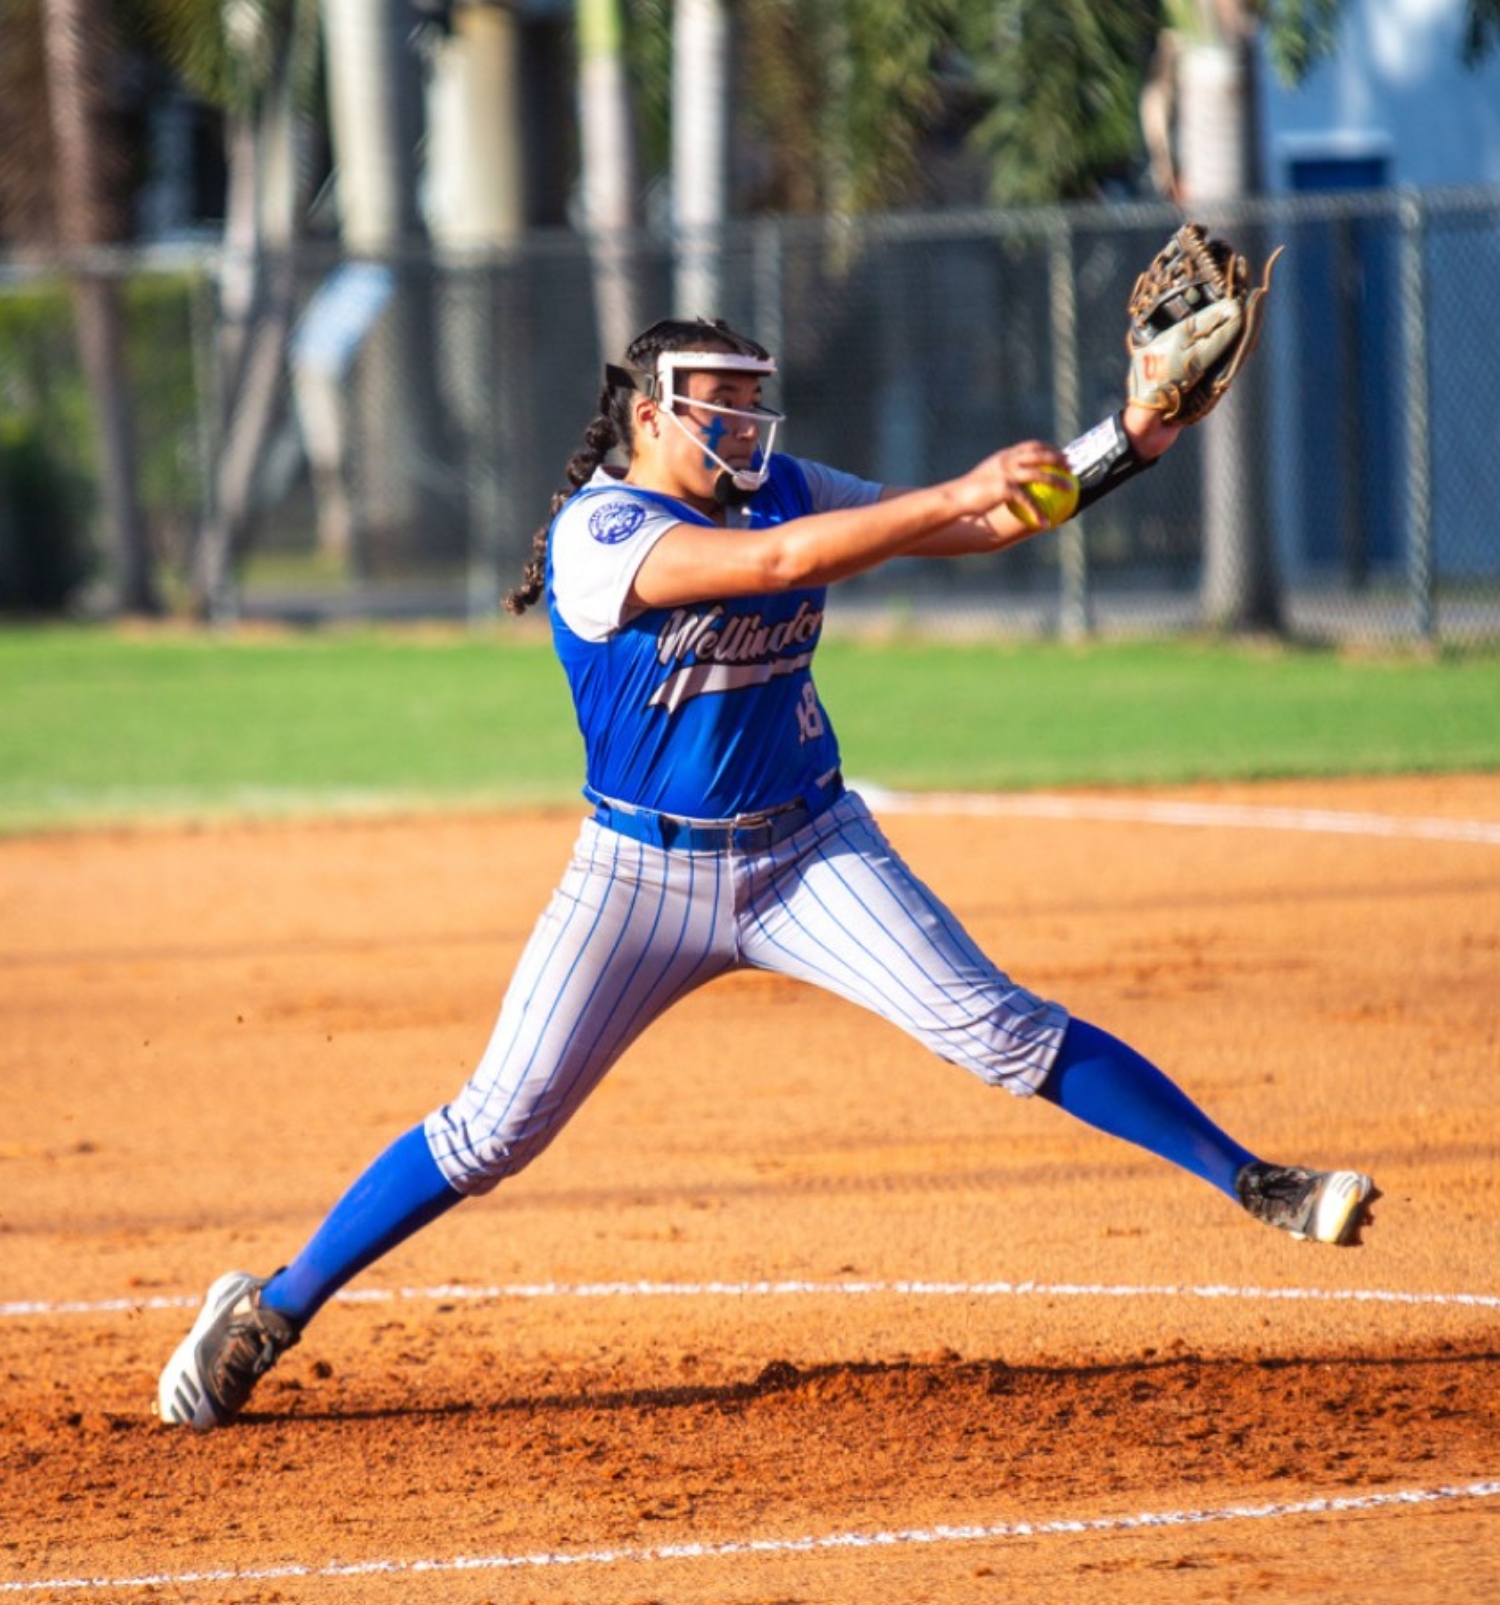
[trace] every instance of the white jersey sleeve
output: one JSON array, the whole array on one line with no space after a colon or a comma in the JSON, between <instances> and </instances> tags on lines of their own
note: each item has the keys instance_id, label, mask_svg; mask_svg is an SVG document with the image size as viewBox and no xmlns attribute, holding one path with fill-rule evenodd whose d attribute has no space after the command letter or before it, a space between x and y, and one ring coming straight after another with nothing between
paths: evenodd
<instances>
[{"instance_id":1,"label":"white jersey sleeve","mask_svg":"<svg viewBox=\"0 0 1500 1605\"><path fill-rule=\"evenodd\" d=\"M566 503L554 521L548 542L554 603L565 624L583 641L607 640L628 618L628 598L639 567L661 536L690 515L681 505L656 499L625 486L601 469L590 483Z\"/></svg>"}]
</instances>

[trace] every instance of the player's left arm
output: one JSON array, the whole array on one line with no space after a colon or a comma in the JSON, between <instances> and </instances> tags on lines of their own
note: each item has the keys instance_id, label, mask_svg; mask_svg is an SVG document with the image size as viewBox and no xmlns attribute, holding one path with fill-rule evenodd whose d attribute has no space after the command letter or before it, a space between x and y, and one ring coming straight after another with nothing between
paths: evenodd
<instances>
[{"instance_id":1,"label":"player's left arm","mask_svg":"<svg viewBox=\"0 0 1500 1605\"><path fill-rule=\"evenodd\" d=\"M1226 241L1209 235L1200 224L1184 223L1138 277L1128 302L1127 352L1130 358L1126 405L1062 449L1080 491L1075 508L1058 507L1048 518L1041 497L1010 503L1020 516L1001 508L961 520L936 532L916 550L921 555L940 556L999 550L1067 520L1155 463L1186 427L1206 417L1226 395L1256 347L1266 312L1272 268L1281 250L1272 253L1257 284L1247 259Z\"/></svg>"},{"instance_id":2,"label":"player's left arm","mask_svg":"<svg viewBox=\"0 0 1500 1605\"><path fill-rule=\"evenodd\" d=\"M1164 422L1159 411L1132 402L1062 449L1080 485L1079 511L1156 462L1180 437L1181 425ZM909 555L928 557L953 557L1000 551L1055 525L1028 523L1011 510L1002 508L983 516L960 519L935 532ZM900 495L902 491L887 487L884 496Z\"/></svg>"}]
</instances>

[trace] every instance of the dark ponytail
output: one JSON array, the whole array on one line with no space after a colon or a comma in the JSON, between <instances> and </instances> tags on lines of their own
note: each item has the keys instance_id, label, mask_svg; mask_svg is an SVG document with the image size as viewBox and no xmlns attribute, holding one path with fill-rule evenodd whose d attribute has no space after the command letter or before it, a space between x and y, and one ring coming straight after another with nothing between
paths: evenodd
<instances>
[{"instance_id":1,"label":"dark ponytail","mask_svg":"<svg viewBox=\"0 0 1500 1605\"><path fill-rule=\"evenodd\" d=\"M619 406L618 393L607 387L600 396L598 413L585 430L582 444L569 459L565 472L569 487L552 495L548 518L533 534L531 554L523 570L520 584L505 595L504 606L512 614L519 616L540 599L544 591L548 540L552 520L574 493L591 479L597 469L615 447L629 444L628 403L623 409ZM627 416L624 431L615 414L623 410Z\"/></svg>"}]
</instances>

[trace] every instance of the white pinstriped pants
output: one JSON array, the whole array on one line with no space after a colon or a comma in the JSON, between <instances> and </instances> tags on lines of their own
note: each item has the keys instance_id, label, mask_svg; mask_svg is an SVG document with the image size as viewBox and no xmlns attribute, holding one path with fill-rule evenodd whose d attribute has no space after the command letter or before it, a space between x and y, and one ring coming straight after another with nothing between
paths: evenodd
<instances>
[{"instance_id":1,"label":"white pinstriped pants","mask_svg":"<svg viewBox=\"0 0 1500 1605\"><path fill-rule=\"evenodd\" d=\"M986 957L947 908L898 857L857 793L848 792L801 831L764 852L662 850L585 820L567 871L523 951L484 1057L454 1101L429 1115L424 1127L435 1159L452 1186L466 1194L484 1193L531 1162L561 1130L614 1062L659 1015L696 988L733 969L753 966L813 983L882 1015L943 1058L1017 1094L1030 1094L1045 1080L1068 1024L1066 1010L1017 986Z\"/></svg>"}]
</instances>

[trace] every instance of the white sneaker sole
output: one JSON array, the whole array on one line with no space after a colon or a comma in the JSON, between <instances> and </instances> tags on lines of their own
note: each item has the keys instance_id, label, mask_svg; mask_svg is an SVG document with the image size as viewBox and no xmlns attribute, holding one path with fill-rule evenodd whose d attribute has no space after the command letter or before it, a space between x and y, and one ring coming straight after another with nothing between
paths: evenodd
<instances>
[{"instance_id":1,"label":"white sneaker sole","mask_svg":"<svg viewBox=\"0 0 1500 1605\"><path fill-rule=\"evenodd\" d=\"M1374 1183L1370 1176L1354 1172L1332 1172L1323 1183L1307 1231L1298 1235L1310 1240L1335 1245L1345 1243L1356 1233L1363 1219L1365 1203L1374 1192Z\"/></svg>"},{"instance_id":2,"label":"white sneaker sole","mask_svg":"<svg viewBox=\"0 0 1500 1605\"><path fill-rule=\"evenodd\" d=\"M155 1411L162 1420L206 1432L220 1424L204 1385L197 1361L197 1347L223 1309L237 1300L258 1279L245 1272L228 1272L214 1282L206 1294L202 1308L190 1332L182 1341L160 1375Z\"/></svg>"}]
</instances>

